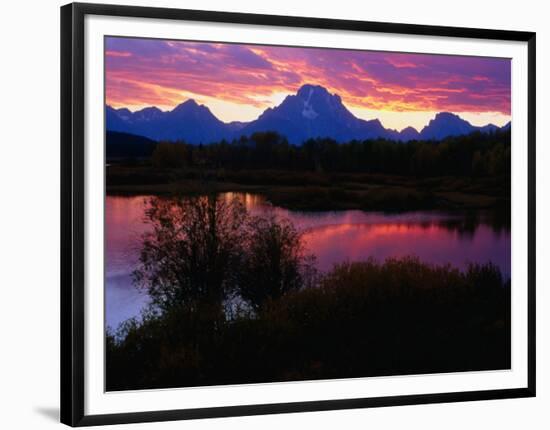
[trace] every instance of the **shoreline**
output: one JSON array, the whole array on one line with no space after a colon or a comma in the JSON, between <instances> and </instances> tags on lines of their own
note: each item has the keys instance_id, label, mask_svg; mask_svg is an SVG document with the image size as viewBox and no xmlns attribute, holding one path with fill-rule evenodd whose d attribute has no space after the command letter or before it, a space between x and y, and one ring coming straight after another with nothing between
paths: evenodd
<instances>
[{"instance_id":1,"label":"shoreline","mask_svg":"<svg viewBox=\"0 0 550 430\"><path fill-rule=\"evenodd\" d=\"M311 172L267 171L225 171L221 169L209 171L193 170L160 170L149 167L132 167L111 165L107 168L106 183L106 195L197 195L209 193L237 192L259 194L275 205L293 210L309 211L352 210L399 212L419 210L438 210L451 211L488 210L506 214L510 206L510 199L506 197L506 187L496 178L446 177L419 178L400 176L353 174L326 174Z\"/></svg>"}]
</instances>

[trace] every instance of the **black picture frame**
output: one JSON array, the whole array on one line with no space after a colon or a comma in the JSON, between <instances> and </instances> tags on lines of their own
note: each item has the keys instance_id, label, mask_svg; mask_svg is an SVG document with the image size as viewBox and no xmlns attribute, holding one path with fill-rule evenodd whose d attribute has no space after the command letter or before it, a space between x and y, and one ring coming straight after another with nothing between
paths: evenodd
<instances>
[{"instance_id":1,"label":"black picture frame","mask_svg":"<svg viewBox=\"0 0 550 430\"><path fill-rule=\"evenodd\" d=\"M527 397L535 396L536 377L535 345L535 207L536 47L536 33L527 32L403 24L252 14L95 4L73 3L61 7L61 271L61 422L71 426L82 426L236 416L375 407ZM522 287L528 288L528 386L520 388L383 397L237 406L97 415L86 415L84 409L85 400L84 379L84 210L84 105L84 19L86 15L96 15L222 23L248 24L387 33L527 42L528 49L528 285Z\"/></svg>"}]
</instances>

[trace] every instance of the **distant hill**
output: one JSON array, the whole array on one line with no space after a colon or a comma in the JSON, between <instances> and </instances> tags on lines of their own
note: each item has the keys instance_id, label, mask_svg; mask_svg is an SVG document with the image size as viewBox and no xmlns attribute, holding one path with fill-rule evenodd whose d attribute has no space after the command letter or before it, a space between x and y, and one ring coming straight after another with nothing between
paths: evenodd
<instances>
[{"instance_id":1,"label":"distant hill","mask_svg":"<svg viewBox=\"0 0 550 430\"><path fill-rule=\"evenodd\" d=\"M106 136L106 156L107 160L122 159L136 159L149 158L152 154L157 144L155 141L145 137L127 133L111 131L107 131Z\"/></svg>"},{"instance_id":2,"label":"distant hill","mask_svg":"<svg viewBox=\"0 0 550 430\"><path fill-rule=\"evenodd\" d=\"M107 130L112 131L124 132L147 137L156 141L167 140L183 140L190 143L207 143L220 140L228 135L229 126L216 118L206 106L197 104L194 100L188 100L167 113L153 107L146 108L132 113L127 109L114 109L108 106L106 115L107 123Z\"/></svg>"},{"instance_id":3,"label":"distant hill","mask_svg":"<svg viewBox=\"0 0 550 430\"><path fill-rule=\"evenodd\" d=\"M149 107L132 113L126 108L117 109L107 106L106 111L107 130L129 133L147 137L154 140L182 140L190 144L211 143L224 139L231 140L244 135L249 136L255 132L275 131L284 136L292 143L299 144L310 138L324 137L333 139L339 142L380 138L404 141L417 140L440 140L446 137L469 134L475 131L488 133L500 129L492 123L482 127L474 126L454 113L440 112L419 132L411 126L399 131L384 128L378 119L366 120L358 118L349 111L338 95L329 93L324 87L316 85L303 85L296 94L287 96L279 106L266 109L255 121L225 123L219 120L206 106L198 104L191 99L166 112L154 107ZM510 122L502 128L510 127Z\"/></svg>"}]
</instances>

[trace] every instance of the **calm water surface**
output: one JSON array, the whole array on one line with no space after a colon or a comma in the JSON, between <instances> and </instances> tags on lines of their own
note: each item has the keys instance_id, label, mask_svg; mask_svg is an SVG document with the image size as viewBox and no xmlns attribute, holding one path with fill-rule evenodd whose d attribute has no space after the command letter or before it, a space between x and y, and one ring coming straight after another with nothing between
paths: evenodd
<instances>
[{"instance_id":1,"label":"calm water surface","mask_svg":"<svg viewBox=\"0 0 550 430\"><path fill-rule=\"evenodd\" d=\"M272 209L279 216L288 217L301 232L309 252L316 255L318 268L326 272L337 262L362 260L372 257L382 261L388 257L417 255L422 261L439 264L449 263L463 269L470 262L484 263L491 261L498 266L505 275L509 277L511 260L510 227L501 227L482 214L475 217L453 214L426 212L413 212L398 214L388 214L355 210L320 212L299 212L271 206L260 196L247 194L225 193L223 197L229 199L237 197L242 198L249 212L257 215ZM140 311L147 303L147 295L132 286L131 274L138 263L140 236L148 227L143 221L148 196L129 197L107 196L106 204L106 323L113 328L126 319L139 315Z\"/></svg>"}]
</instances>

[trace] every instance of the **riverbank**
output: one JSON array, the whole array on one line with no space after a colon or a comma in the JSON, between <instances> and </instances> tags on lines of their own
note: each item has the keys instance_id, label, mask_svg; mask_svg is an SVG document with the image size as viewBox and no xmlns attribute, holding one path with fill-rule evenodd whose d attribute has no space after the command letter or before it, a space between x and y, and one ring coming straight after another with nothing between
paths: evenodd
<instances>
[{"instance_id":1,"label":"riverbank","mask_svg":"<svg viewBox=\"0 0 550 430\"><path fill-rule=\"evenodd\" d=\"M159 169L145 165L109 165L106 170L107 194L112 195L190 195L208 192L243 192L261 194L275 205L294 210L312 211L331 210L348 210L352 209L386 211L429 210L492 210L505 213L509 211L510 199L509 180L497 177L456 177L450 176L421 178L391 175L342 173L321 173L305 171L267 170L236 170L191 168L183 169Z\"/></svg>"},{"instance_id":2,"label":"riverbank","mask_svg":"<svg viewBox=\"0 0 550 430\"><path fill-rule=\"evenodd\" d=\"M268 302L256 313L243 312L229 319L215 313L177 307L158 316L148 316L143 322L129 321L116 333L107 333L106 372L107 390L145 389L377 376L505 369L510 368L510 285L494 265L473 265L464 273L449 266L435 266L406 257L377 263L372 260L338 265L320 280L318 288L304 288Z\"/></svg>"}]
</instances>

